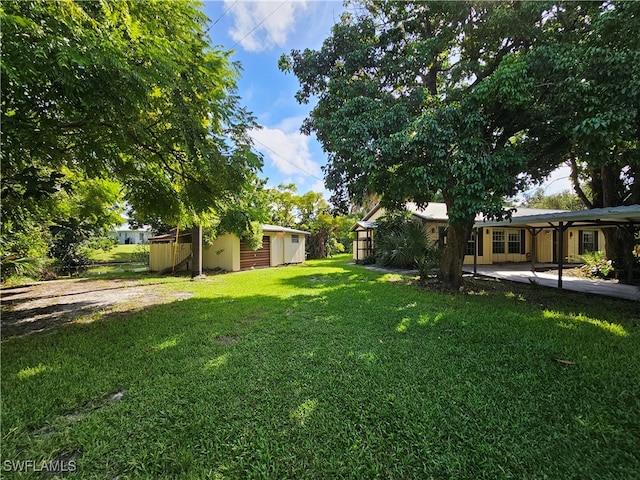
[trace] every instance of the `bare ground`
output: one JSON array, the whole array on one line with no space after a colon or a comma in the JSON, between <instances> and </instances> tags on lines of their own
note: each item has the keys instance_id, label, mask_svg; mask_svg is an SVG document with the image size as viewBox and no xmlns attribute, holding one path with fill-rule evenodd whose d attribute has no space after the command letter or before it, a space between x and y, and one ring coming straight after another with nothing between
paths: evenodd
<instances>
[{"instance_id":1,"label":"bare ground","mask_svg":"<svg viewBox=\"0 0 640 480\"><path fill-rule=\"evenodd\" d=\"M76 322L89 322L97 318L96 315L107 313L130 313L146 307L189 298L192 294L166 290L161 286L162 281L151 284L132 279L97 280L93 279L70 279L41 282L30 285L1 289L1 304L0 337L4 339L48 330Z\"/></svg>"}]
</instances>

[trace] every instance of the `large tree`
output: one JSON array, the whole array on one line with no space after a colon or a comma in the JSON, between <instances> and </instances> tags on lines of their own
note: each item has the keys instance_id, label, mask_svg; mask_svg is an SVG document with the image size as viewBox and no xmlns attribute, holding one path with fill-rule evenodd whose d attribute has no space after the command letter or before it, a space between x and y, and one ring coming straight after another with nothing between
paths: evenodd
<instances>
[{"instance_id":1,"label":"large tree","mask_svg":"<svg viewBox=\"0 0 640 480\"><path fill-rule=\"evenodd\" d=\"M536 2L384 2L362 1L352 13L344 15L320 50L293 51L280 59L280 69L295 73L302 85L295 98L301 103L318 100L302 128L305 133L315 133L329 157L325 173L327 186L334 191L333 203L345 205L352 199L358 200L371 191L382 194L382 204L390 207L399 206L409 199L423 206L440 193L446 203L450 220L446 246L440 267L442 279L454 285L460 284L465 245L477 213L497 218L509 213L502 208L505 196L513 195L529 181L549 173L558 160L554 154L568 141L563 135L549 134L552 127L544 121L545 110L537 107L536 86L529 74L526 55L539 40L547 4Z\"/></svg>"},{"instance_id":2,"label":"large tree","mask_svg":"<svg viewBox=\"0 0 640 480\"><path fill-rule=\"evenodd\" d=\"M596 208L636 204L640 203L640 34L640 2L603 1L602 2L560 3L547 14L545 26L549 40L530 57L531 70L546 84L545 100L548 106L549 118L559 126L565 136L570 139L565 154L572 171L573 184L577 194L587 208ZM628 261L631 255L634 238L631 229L604 229L607 255L610 259Z\"/></svg>"},{"instance_id":3,"label":"large tree","mask_svg":"<svg viewBox=\"0 0 640 480\"><path fill-rule=\"evenodd\" d=\"M219 215L237 205L246 185L252 182L261 161L251 150L247 131L256 125L253 118L240 104L234 90L239 67L229 60L229 54L210 47L206 33L207 18L201 13L199 4L188 0L170 2L92 1L61 0L56 2L36 1L6 1L0 7L2 30L2 200L6 219L19 224L19 213L30 206L22 199L43 196L64 186L60 171L64 167L88 177L116 178L122 184L127 202L142 215L159 217L170 223L197 222L200 216Z\"/></svg>"}]
</instances>

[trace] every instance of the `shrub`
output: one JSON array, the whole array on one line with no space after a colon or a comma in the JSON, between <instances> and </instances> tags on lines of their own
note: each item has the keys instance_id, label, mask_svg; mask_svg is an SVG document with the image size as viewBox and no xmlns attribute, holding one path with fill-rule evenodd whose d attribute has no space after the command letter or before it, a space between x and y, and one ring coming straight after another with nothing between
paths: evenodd
<instances>
[{"instance_id":1,"label":"shrub","mask_svg":"<svg viewBox=\"0 0 640 480\"><path fill-rule=\"evenodd\" d=\"M357 264L362 265L371 265L375 264L377 260L376 256L377 255L371 254L362 259L356 261Z\"/></svg>"},{"instance_id":2,"label":"shrub","mask_svg":"<svg viewBox=\"0 0 640 480\"><path fill-rule=\"evenodd\" d=\"M144 245L140 244L142 245L137 245L132 255L131 256L131 260L135 263L141 263L147 265L149 264L150 250L149 245Z\"/></svg>"},{"instance_id":3,"label":"shrub","mask_svg":"<svg viewBox=\"0 0 640 480\"><path fill-rule=\"evenodd\" d=\"M431 274L433 269L437 267L439 260L439 252L434 242L428 239L426 230L420 222L395 215L389 219L384 219L380 222L376 237L377 263L383 266L398 268L417 268L422 278Z\"/></svg>"},{"instance_id":4,"label":"shrub","mask_svg":"<svg viewBox=\"0 0 640 480\"><path fill-rule=\"evenodd\" d=\"M586 264L581 267L581 271L591 278L611 278L614 274L615 269L611 260L607 260L603 252L600 251L596 252L587 252L579 258Z\"/></svg>"}]
</instances>

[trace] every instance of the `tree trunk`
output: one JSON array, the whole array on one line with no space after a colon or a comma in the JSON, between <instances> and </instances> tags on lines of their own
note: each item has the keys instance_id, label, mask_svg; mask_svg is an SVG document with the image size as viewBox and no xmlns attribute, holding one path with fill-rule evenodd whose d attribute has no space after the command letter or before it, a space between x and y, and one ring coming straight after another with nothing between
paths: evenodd
<instances>
[{"instance_id":1,"label":"tree trunk","mask_svg":"<svg viewBox=\"0 0 640 480\"><path fill-rule=\"evenodd\" d=\"M602 229L605 239L605 252L606 258L612 261L617 271L618 278L622 281L632 281L633 268L635 261L633 250L635 244L635 240L632 228L618 227L620 228L606 228Z\"/></svg>"},{"instance_id":2,"label":"tree trunk","mask_svg":"<svg viewBox=\"0 0 640 480\"><path fill-rule=\"evenodd\" d=\"M447 230L445 247L441 258L440 265L439 278L452 287L459 287L462 283L462 270L466 246L473 224L473 220L469 221L455 222L450 222Z\"/></svg>"},{"instance_id":3,"label":"tree trunk","mask_svg":"<svg viewBox=\"0 0 640 480\"><path fill-rule=\"evenodd\" d=\"M191 277L193 278L201 276L203 273L202 250L202 226L193 226L192 229L192 270Z\"/></svg>"}]
</instances>

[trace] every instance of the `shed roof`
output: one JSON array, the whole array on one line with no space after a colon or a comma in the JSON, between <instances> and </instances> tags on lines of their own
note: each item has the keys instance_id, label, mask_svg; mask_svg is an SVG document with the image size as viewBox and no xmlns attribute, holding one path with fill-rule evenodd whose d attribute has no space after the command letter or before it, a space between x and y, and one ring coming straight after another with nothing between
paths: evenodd
<instances>
[{"instance_id":1,"label":"shed roof","mask_svg":"<svg viewBox=\"0 0 640 480\"><path fill-rule=\"evenodd\" d=\"M268 232L278 232L291 233L296 234L311 235L311 233L306 231L299 230L286 227L277 226L275 225L263 224L262 227L263 231Z\"/></svg>"},{"instance_id":2,"label":"shed roof","mask_svg":"<svg viewBox=\"0 0 640 480\"><path fill-rule=\"evenodd\" d=\"M311 235L311 233L306 231L298 230L286 227L277 226L275 225L263 224L262 228L264 232L280 232L296 234L307 235ZM150 238L149 241L167 241L174 240L176 235L175 234L176 230L174 228L171 233L164 234L155 236ZM191 232L192 231L188 230L183 233L179 234L179 237L182 238L191 236Z\"/></svg>"}]
</instances>

